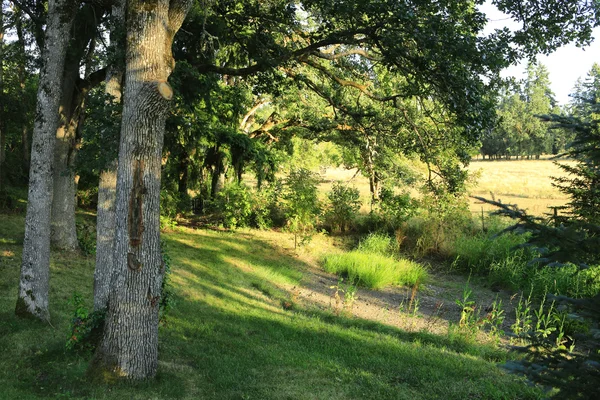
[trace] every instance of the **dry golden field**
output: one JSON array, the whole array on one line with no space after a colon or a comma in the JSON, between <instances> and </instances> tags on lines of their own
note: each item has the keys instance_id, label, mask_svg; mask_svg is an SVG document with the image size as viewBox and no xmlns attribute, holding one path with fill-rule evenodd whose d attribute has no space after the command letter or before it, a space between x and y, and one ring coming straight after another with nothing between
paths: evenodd
<instances>
[{"instance_id":1,"label":"dry golden field","mask_svg":"<svg viewBox=\"0 0 600 400\"><path fill-rule=\"evenodd\" d=\"M553 161L546 159L541 160L491 161L473 160L468 169L476 178L468 194L489 198L493 198L504 203L515 204L533 214L538 215L549 212L548 207L564 205L568 199L553 186L551 177L565 176L565 174ZM370 198L368 180L355 170L346 170L342 168L329 168L322 175L323 181L320 187L320 193L327 193L334 182L339 180L359 189L363 203L362 211L368 211ZM486 204L480 204L476 199L471 199L471 210L475 212L488 211L495 208ZM573 163L570 161L561 161L561 163ZM415 191L413 195L419 195Z\"/></svg>"},{"instance_id":2,"label":"dry golden field","mask_svg":"<svg viewBox=\"0 0 600 400\"><path fill-rule=\"evenodd\" d=\"M517 204L520 208L527 209L530 213L538 215L549 212L548 207L564 205L568 200L567 196L563 194L553 186L551 177L565 176L565 172L560 169L553 161L547 159L541 160L497 161L486 161L474 160L467 169L477 177L476 182L470 190L470 194L487 198L493 198L504 203ZM477 200L471 199L471 211L490 210L494 208L486 204L478 204ZM561 163L573 163L570 161L561 161Z\"/></svg>"}]
</instances>

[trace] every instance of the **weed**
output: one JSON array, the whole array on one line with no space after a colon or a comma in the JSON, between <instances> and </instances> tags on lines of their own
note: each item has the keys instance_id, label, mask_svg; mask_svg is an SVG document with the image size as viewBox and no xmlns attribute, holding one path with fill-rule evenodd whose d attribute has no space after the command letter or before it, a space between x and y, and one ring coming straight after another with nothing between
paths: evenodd
<instances>
[{"instance_id":1,"label":"weed","mask_svg":"<svg viewBox=\"0 0 600 400\"><path fill-rule=\"evenodd\" d=\"M340 278L337 284L329 287L336 290L332 296L335 301L334 313L338 316L342 310L344 310L351 313L356 297L357 289L355 285L350 282L344 283L344 279Z\"/></svg>"},{"instance_id":2,"label":"weed","mask_svg":"<svg viewBox=\"0 0 600 400\"><path fill-rule=\"evenodd\" d=\"M471 300L472 291L469 287L469 282L468 280L463 290L462 299L456 300L456 304L461 308L461 315L459 323L459 328L467 338L474 339L481 325L475 301Z\"/></svg>"},{"instance_id":3,"label":"weed","mask_svg":"<svg viewBox=\"0 0 600 400\"><path fill-rule=\"evenodd\" d=\"M90 223L86 220L81 220L76 222L76 231L79 247L83 254L88 255L94 255L96 252L96 239L95 224Z\"/></svg>"},{"instance_id":4,"label":"weed","mask_svg":"<svg viewBox=\"0 0 600 400\"><path fill-rule=\"evenodd\" d=\"M533 324L533 320L531 312L531 301L532 291L530 291L529 295L525 300L523 297L523 293L521 293L518 304L515 309L515 322L511 325L511 329L516 336L519 337L528 332L532 329Z\"/></svg>"},{"instance_id":5,"label":"weed","mask_svg":"<svg viewBox=\"0 0 600 400\"><path fill-rule=\"evenodd\" d=\"M102 310L92 312L85 306L83 298L79 293L75 292L68 304L75 308L74 309L69 329L69 336L65 344L65 348L70 351L79 351L92 353L100 342L105 319L106 311Z\"/></svg>"},{"instance_id":6,"label":"weed","mask_svg":"<svg viewBox=\"0 0 600 400\"><path fill-rule=\"evenodd\" d=\"M499 339L504 333L502 329L502 325L505 319L505 312L502 306L502 300L497 298L492 302L491 309L487 315L485 320L486 324L490 329L490 334L492 338L494 338L496 343L498 343Z\"/></svg>"}]
</instances>

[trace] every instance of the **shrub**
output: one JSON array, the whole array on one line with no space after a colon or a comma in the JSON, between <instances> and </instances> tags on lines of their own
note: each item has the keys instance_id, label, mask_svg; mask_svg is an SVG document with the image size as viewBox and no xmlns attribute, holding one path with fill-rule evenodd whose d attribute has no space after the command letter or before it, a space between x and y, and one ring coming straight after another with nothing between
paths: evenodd
<instances>
[{"instance_id":1,"label":"shrub","mask_svg":"<svg viewBox=\"0 0 600 400\"><path fill-rule=\"evenodd\" d=\"M250 225L250 217L252 213L253 203L253 196L248 187L242 184L232 184L224 187L217 195L213 204L214 209L219 213L224 226L230 228L234 229L238 227L244 227Z\"/></svg>"},{"instance_id":2,"label":"shrub","mask_svg":"<svg viewBox=\"0 0 600 400\"><path fill-rule=\"evenodd\" d=\"M409 193L396 194L391 190L387 188L382 188L380 196L379 209L379 213L381 217L382 225L381 229L391 232L396 230L415 213L417 203L411 198Z\"/></svg>"},{"instance_id":3,"label":"shrub","mask_svg":"<svg viewBox=\"0 0 600 400\"><path fill-rule=\"evenodd\" d=\"M68 303L75 308L73 312L73 317L70 323L69 336L65 345L66 349L72 351L77 351L93 353L101 339L103 330L106 311L102 310L90 312L84 303L82 296L78 293L74 293L72 298Z\"/></svg>"},{"instance_id":4,"label":"shrub","mask_svg":"<svg viewBox=\"0 0 600 400\"><path fill-rule=\"evenodd\" d=\"M253 194L252 209L250 218L251 226L261 229L267 229L276 226L283 226L285 223L285 217L282 211L278 206L278 201L282 188L281 184L278 182L267 185L263 185L261 189Z\"/></svg>"},{"instance_id":5,"label":"shrub","mask_svg":"<svg viewBox=\"0 0 600 400\"><path fill-rule=\"evenodd\" d=\"M78 241L79 247L83 254L88 255L94 255L96 252L96 227L94 223L89 221L86 219L78 219L76 222L76 233Z\"/></svg>"},{"instance_id":6,"label":"shrub","mask_svg":"<svg viewBox=\"0 0 600 400\"><path fill-rule=\"evenodd\" d=\"M431 255L436 255L444 257L452 257L454 245L458 239L473 234L475 227L465 198L450 195L438 196L425 195L421 201L422 208L419 214L408 221L403 225L402 232L407 239L406 243L411 249L415 256L420 257Z\"/></svg>"},{"instance_id":7,"label":"shrub","mask_svg":"<svg viewBox=\"0 0 600 400\"><path fill-rule=\"evenodd\" d=\"M299 242L297 241L299 235L303 241L310 239L310 234L313 232L320 209L318 198L317 186L320 180L318 175L306 169L300 168L289 173L284 182L284 188L282 197L285 201L285 205L288 228L294 234L295 248Z\"/></svg>"},{"instance_id":8,"label":"shrub","mask_svg":"<svg viewBox=\"0 0 600 400\"><path fill-rule=\"evenodd\" d=\"M349 187L340 182L335 182L332 187L332 191L328 193L329 205L326 215L328 222L333 226L338 226L341 232L345 232L347 227L352 223L361 205L359 190L357 188Z\"/></svg>"},{"instance_id":9,"label":"shrub","mask_svg":"<svg viewBox=\"0 0 600 400\"><path fill-rule=\"evenodd\" d=\"M409 260L395 260L394 258L373 253L367 253L357 250L351 252L339 254L333 254L326 256L324 263L324 267L326 271L348 278L352 282L365 287L375 289L379 289L391 285L408 285L412 286L424 282L427 278L427 273L424 267Z\"/></svg>"}]
</instances>

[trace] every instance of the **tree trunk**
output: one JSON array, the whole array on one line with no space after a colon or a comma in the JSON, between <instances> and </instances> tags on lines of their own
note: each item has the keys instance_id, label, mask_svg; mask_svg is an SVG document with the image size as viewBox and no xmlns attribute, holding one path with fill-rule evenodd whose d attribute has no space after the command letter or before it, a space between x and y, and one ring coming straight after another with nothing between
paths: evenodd
<instances>
[{"instance_id":1,"label":"tree trunk","mask_svg":"<svg viewBox=\"0 0 600 400\"><path fill-rule=\"evenodd\" d=\"M21 60L19 64L19 73L18 71L21 98L25 99L26 79L26 72L25 68L26 56L26 50L22 22L22 14L20 8L17 7L15 13L18 49L19 48ZM22 125L21 130L22 152L23 152L22 163L24 169L28 174L30 163L30 153L28 125L26 118Z\"/></svg>"},{"instance_id":2,"label":"tree trunk","mask_svg":"<svg viewBox=\"0 0 600 400\"><path fill-rule=\"evenodd\" d=\"M4 163L5 157L6 126L4 112L4 104L5 102L3 98L4 92L3 66L4 52L4 15L3 2L0 2L0 192L2 192L3 188Z\"/></svg>"},{"instance_id":3,"label":"tree trunk","mask_svg":"<svg viewBox=\"0 0 600 400\"><path fill-rule=\"evenodd\" d=\"M172 41L191 5L191 0L162 0L148 1L135 0L127 2L127 41L125 83L123 95L123 111L117 180L115 249L113 259L115 276L109 292L109 304L103 339L92 364L102 375L134 379L144 379L155 375L158 362L158 312L164 268L160 250L159 209L162 147L169 101L172 97L172 90L166 81L174 66L171 51Z\"/></svg>"},{"instance_id":4,"label":"tree trunk","mask_svg":"<svg viewBox=\"0 0 600 400\"><path fill-rule=\"evenodd\" d=\"M92 44L88 53L93 52L94 37L96 33L96 18L102 15L102 10L91 5L86 5L80 9L76 16L64 70L63 89L60 107L61 122L56 132L56 144L54 158L54 194L52 208L51 236L53 244L57 249L74 251L79 249L76 231L75 213L76 209L76 192L74 164L79 126L85 105L86 92L76 85L80 74L80 65L90 42ZM87 77L91 71L87 68L85 73Z\"/></svg>"},{"instance_id":5,"label":"tree trunk","mask_svg":"<svg viewBox=\"0 0 600 400\"><path fill-rule=\"evenodd\" d=\"M115 206L117 173L117 164L116 159L107 169L100 174L100 180L98 192L97 227L97 240L96 263L94 275L94 310L98 311L106 308L108 303L108 299L113 269L113 247L115 228L116 223L115 218Z\"/></svg>"},{"instance_id":6,"label":"tree trunk","mask_svg":"<svg viewBox=\"0 0 600 400\"><path fill-rule=\"evenodd\" d=\"M97 311L108 308L108 299L114 270L113 265L114 241L116 225L115 214L117 171L118 163L116 159L107 165L106 171L101 172L98 195L96 261L94 279L94 309ZM125 46L124 28L125 0L116 2L112 9L110 30L111 50L113 54L118 54L118 49ZM112 60L108 69L105 92L111 96L114 103L121 103L122 91L122 84L125 66L123 57L117 57Z\"/></svg>"},{"instance_id":7,"label":"tree trunk","mask_svg":"<svg viewBox=\"0 0 600 400\"><path fill-rule=\"evenodd\" d=\"M75 6L71 0L49 0L48 9L47 26L45 34L43 57L44 62L40 71L35 122L34 125L27 208L19 291L15 313L20 316L49 320L48 300L49 282L50 231L53 177L52 164L56 133L59 123L59 106L61 98L63 71Z\"/></svg>"}]
</instances>

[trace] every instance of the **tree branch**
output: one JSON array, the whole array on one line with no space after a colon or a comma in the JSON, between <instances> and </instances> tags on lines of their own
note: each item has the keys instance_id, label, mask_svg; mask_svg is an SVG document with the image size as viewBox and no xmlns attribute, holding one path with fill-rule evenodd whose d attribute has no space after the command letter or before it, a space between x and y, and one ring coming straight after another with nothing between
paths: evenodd
<instances>
[{"instance_id":1,"label":"tree branch","mask_svg":"<svg viewBox=\"0 0 600 400\"><path fill-rule=\"evenodd\" d=\"M211 64L202 64L200 65L190 62L200 73L207 73L211 72L225 75L246 76L259 72L265 71L278 66L288 61L299 58L323 47L341 44L353 45L360 44L363 40L355 39L355 35L360 34L366 35L374 28L351 31L347 31L338 33L294 51L289 52L279 57L269 60L260 61L253 65L247 67L239 68L222 67Z\"/></svg>"}]
</instances>

